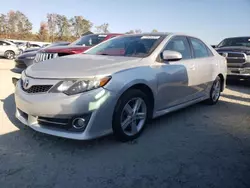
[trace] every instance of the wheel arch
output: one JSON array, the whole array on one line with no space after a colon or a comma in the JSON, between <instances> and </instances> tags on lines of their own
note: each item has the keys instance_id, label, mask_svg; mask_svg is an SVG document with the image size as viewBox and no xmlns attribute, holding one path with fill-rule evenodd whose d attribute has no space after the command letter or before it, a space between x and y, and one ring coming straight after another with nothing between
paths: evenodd
<instances>
[{"instance_id":1,"label":"wheel arch","mask_svg":"<svg viewBox=\"0 0 250 188\"><path fill-rule=\"evenodd\" d=\"M224 90L225 86L225 79L223 75L223 74L220 73L218 76L220 77L222 87L221 88L221 92Z\"/></svg>"},{"instance_id":2,"label":"wheel arch","mask_svg":"<svg viewBox=\"0 0 250 188\"><path fill-rule=\"evenodd\" d=\"M136 83L130 83L126 85L127 86L123 88L121 93L120 93L117 101L119 101L119 100L122 96L124 94L130 90L133 89L137 89L141 91L146 94L149 100L150 106L150 117L152 117L155 105L155 93L154 93L152 88L147 84L144 82L138 82Z\"/></svg>"}]
</instances>

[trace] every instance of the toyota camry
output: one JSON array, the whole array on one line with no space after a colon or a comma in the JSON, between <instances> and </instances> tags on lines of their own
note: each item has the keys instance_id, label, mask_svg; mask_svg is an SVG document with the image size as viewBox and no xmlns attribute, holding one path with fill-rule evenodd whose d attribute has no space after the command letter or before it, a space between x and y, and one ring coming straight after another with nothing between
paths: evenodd
<instances>
[{"instance_id":1,"label":"toyota camry","mask_svg":"<svg viewBox=\"0 0 250 188\"><path fill-rule=\"evenodd\" d=\"M16 116L22 123L37 131L52 135L73 139L84 140L91 139L113 133L121 141L127 141L137 138L145 128L148 120L202 101L211 105L216 104L225 86L227 68L225 58L219 55L214 49L198 38L182 34L168 33L151 33L149 34L137 34L120 36L104 42L80 54L61 57L34 64L23 71L21 78L17 83L15 92Z\"/></svg>"}]
</instances>

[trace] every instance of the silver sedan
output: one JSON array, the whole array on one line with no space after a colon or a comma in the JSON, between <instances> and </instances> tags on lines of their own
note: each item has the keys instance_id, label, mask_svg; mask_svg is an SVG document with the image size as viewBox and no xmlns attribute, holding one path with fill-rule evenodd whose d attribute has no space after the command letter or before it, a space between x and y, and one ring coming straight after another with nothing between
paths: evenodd
<instances>
[{"instance_id":1,"label":"silver sedan","mask_svg":"<svg viewBox=\"0 0 250 188\"><path fill-rule=\"evenodd\" d=\"M179 34L167 33L150 34L141 34L120 36L104 42L90 49L83 54L72 55L54 59L35 64L29 67L22 73L22 77L17 83L15 93L16 109L16 116L21 122L37 131L53 135L72 139L85 140L94 138L112 133L121 141L126 141L137 138L142 132L146 125L148 120L205 100L208 105L216 104L225 86L227 68L225 58L221 56L212 48L196 37Z\"/></svg>"}]
</instances>

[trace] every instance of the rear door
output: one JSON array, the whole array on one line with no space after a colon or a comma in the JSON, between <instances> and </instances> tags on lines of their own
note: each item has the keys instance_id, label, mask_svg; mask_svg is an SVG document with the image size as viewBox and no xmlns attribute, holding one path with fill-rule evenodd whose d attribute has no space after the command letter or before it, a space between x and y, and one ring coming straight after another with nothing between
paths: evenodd
<instances>
[{"instance_id":1,"label":"rear door","mask_svg":"<svg viewBox=\"0 0 250 188\"><path fill-rule=\"evenodd\" d=\"M213 54L207 46L200 40L196 38L192 37L188 37L190 43L194 58L195 58L194 61L196 65L197 72L196 73L196 84L199 89L200 93L198 94L201 96L205 93L203 93L213 81L213 78L214 68L216 68L216 63L218 66L218 64L215 59Z\"/></svg>"},{"instance_id":2,"label":"rear door","mask_svg":"<svg viewBox=\"0 0 250 188\"><path fill-rule=\"evenodd\" d=\"M183 36L176 36L171 38L162 51L166 50L170 50L180 52L182 55L182 59L178 61L174 61L166 62L161 66L160 74L158 76L158 89L157 106L160 107L156 110L160 110L184 103L192 100L196 98L197 91L196 84L197 86L196 73L197 69L196 68L196 63L193 59L189 43L187 37Z\"/></svg>"}]
</instances>

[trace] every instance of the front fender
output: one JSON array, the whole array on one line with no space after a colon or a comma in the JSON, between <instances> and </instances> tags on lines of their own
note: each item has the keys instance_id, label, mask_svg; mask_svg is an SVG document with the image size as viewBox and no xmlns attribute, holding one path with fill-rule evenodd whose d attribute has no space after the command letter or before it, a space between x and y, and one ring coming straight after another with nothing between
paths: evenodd
<instances>
[{"instance_id":1,"label":"front fender","mask_svg":"<svg viewBox=\"0 0 250 188\"><path fill-rule=\"evenodd\" d=\"M143 84L149 87L151 90L155 98L157 91L157 75L155 70L150 67L146 66L144 67L140 67L116 73L113 75L111 80L105 87L105 89L109 90L116 93L118 97L118 98L128 89L133 86L137 84Z\"/></svg>"}]
</instances>

